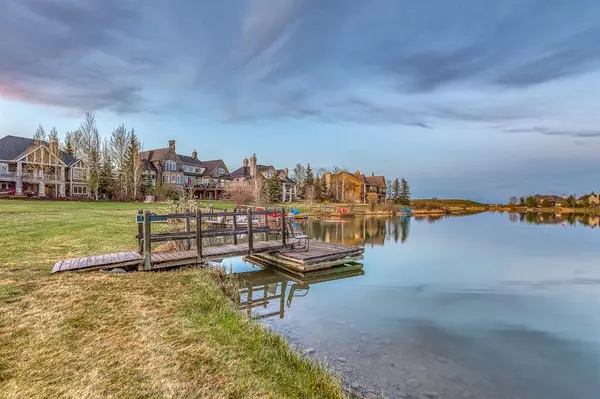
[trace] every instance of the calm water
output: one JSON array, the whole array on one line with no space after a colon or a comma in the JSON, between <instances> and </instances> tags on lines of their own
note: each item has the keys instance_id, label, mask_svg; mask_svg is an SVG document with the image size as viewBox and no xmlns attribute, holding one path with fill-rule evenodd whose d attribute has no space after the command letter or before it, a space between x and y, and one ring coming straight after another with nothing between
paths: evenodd
<instances>
[{"instance_id":1,"label":"calm water","mask_svg":"<svg viewBox=\"0 0 600 399\"><path fill-rule=\"evenodd\" d=\"M591 218L564 220L554 215L517 215L486 213L472 216L437 219L358 219L342 223L314 221L305 224L303 229L316 239L336 243L366 245L362 271L355 268L334 277L301 281L271 270L262 270L239 259L226 260L236 272L245 272L255 305L250 311L309 355L323 360L361 394L385 393L386 397L418 397L424 393L445 398L496 398L549 399L559 398L596 399L600 394L600 230L593 228L599 222ZM272 300L259 302L265 294Z\"/></svg>"}]
</instances>

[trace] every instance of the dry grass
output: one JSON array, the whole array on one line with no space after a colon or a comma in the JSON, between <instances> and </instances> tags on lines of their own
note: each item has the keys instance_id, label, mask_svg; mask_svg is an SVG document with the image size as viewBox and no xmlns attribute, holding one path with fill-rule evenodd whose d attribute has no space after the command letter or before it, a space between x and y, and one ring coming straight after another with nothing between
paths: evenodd
<instances>
[{"instance_id":1,"label":"dry grass","mask_svg":"<svg viewBox=\"0 0 600 399\"><path fill-rule=\"evenodd\" d=\"M240 315L223 295L214 272L203 270L191 270L157 273L112 274L98 272L49 276L50 267L59 258L135 247L134 204L83 204L0 201L0 231L4 232L0 245L0 395L7 398L36 397L94 398L98 397L201 398L342 397L340 383L315 364L300 358L282 339Z\"/></svg>"}]
</instances>

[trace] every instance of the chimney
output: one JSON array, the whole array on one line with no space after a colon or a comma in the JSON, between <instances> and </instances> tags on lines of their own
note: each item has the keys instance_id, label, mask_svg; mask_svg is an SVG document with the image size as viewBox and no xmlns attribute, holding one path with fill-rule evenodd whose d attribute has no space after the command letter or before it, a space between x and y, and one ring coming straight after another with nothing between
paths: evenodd
<instances>
[{"instance_id":1,"label":"chimney","mask_svg":"<svg viewBox=\"0 0 600 399\"><path fill-rule=\"evenodd\" d=\"M246 167L244 168L248 167L249 163L249 162L248 158L244 158L243 163L243 167Z\"/></svg>"},{"instance_id":2,"label":"chimney","mask_svg":"<svg viewBox=\"0 0 600 399\"><path fill-rule=\"evenodd\" d=\"M257 169L257 159L255 154L253 154L250 158L250 175L251 177L255 177Z\"/></svg>"},{"instance_id":3,"label":"chimney","mask_svg":"<svg viewBox=\"0 0 600 399\"><path fill-rule=\"evenodd\" d=\"M372 173L372 177L376 176L375 175L373 171Z\"/></svg>"},{"instance_id":4,"label":"chimney","mask_svg":"<svg viewBox=\"0 0 600 399\"><path fill-rule=\"evenodd\" d=\"M191 155L194 160L197 160L197 152L195 149L192 151L192 155Z\"/></svg>"},{"instance_id":5,"label":"chimney","mask_svg":"<svg viewBox=\"0 0 600 399\"><path fill-rule=\"evenodd\" d=\"M359 170L358 169L355 173L355 175L359 176L361 174Z\"/></svg>"},{"instance_id":6,"label":"chimney","mask_svg":"<svg viewBox=\"0 0 600 399\"><path fill-rule=\"evenodd\" d=\"M175 152L176 148L175 144L175 140L169 140L169 149Z\"/></svg>"}]
</instances>

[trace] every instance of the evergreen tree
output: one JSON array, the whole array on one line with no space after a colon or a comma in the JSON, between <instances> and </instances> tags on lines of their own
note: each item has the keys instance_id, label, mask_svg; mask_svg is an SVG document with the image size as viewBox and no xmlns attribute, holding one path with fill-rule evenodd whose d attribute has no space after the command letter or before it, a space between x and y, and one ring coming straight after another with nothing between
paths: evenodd
<instances>
[{"instance_id":1,"label":"evergreen tree","mask_svg":"<svg viewBox=\"0 0 600 399\"><path fill-rule=\"evenodd\" d=\"M408 184L406 180L402 177L401 184L401 188L399 202L401 205L408 206L410 205L411 201L410 189Z\"/></svg>"},{"instance_id":2,"label":"evergreen tree","mask_svg":"<svg viewBox=\"0 0 600 399\"><path fill-rule=\"evenodd\" d=\"M308 187L309 186L313 185L314 181L314 174L310 165L311 164L307 164L306 172L305 177L305 183Z\"/></svg>"},{"instance_id":3,"label":"evergreen tree","mask_svg":"<svg viewBox=\"0 0 600 399\"><path fill-rule=\"evenodd\" d=\"M391 180L387 180L386 184L387 190L387 194L386 192L387 199L392 199L392 182Z\"/></svg>"},{"instance_id":4,"label":"evergreen tree","mask_svg":"<svg viewBox=\"0 0 600 399\"><path fill-rule=\"evenodd\" d=\"M40 123L34 135L34 139L37 140L42 141L46 141L46 134L44 129L42 125Z\"/></svg>"},{"instance_id":5,"label":"evergreen tree","mask_svg":"<svg viewBox=\"0 0 600 399\"><path fill-rule=\"evenodd\" d=\"M73 150L70 139L66 139L65 142L65 152L71 155L73 155Z\"/></svg>"},{"instance_id":6,"label":"evergreen tree","mask_svg":"<svg viewBox=\"0 0 600 399\"><path fill-rule=\"evenodd\" d=\"M277 202L281 200L283 191L282 183L277 176L273 176L273 177L267 180L264 185L264 191L269 202Z\"/></svg>"},{"instance_id":7,"label":"evergreen tree","mask_svg":"<svg viewBox=\"0 0 600 399\"><path fill-rule=\"evenodd\" d=\"M323 179L317 175L317 176L314 180L313 184L315 192L315 200L320 202L324 200L325 192L325 188L322 183L323 183Z\"/></svg>"},{"instance_id":8,"label":"evergreen tree","mask_svg":"<svg viewBox=\"0 0 600 399\"><path fill-rule=\"evenodd\" d=\"M395 204L399 204L400 203L401 193L401 187L400 182L398 178L396 178L393 183L392 186L392 194L391 198Z\"/></svg>"},{"instance_id":9,"label":"evergreen tree","mask_svg":"<svg viewBox=\"0 0 600 399\"><path fill-rule=\"evenodd\" d=\"M106 195L111 196L114 188L114 166L109 151L107 151L107 146L105 142L102 160L102 166L100 171L99 184L99 192Z\"/></svg>"},{"instance_id":10,"label":"evergreen tree","mask_svg":"<svg viewBox=\"0 0 600 399\"><path fill-rule=\"evenodd\" d=\"M524 197L520 197L519 200L519 206L526 206L525 198Z\"/></svg>"}]
</instances>

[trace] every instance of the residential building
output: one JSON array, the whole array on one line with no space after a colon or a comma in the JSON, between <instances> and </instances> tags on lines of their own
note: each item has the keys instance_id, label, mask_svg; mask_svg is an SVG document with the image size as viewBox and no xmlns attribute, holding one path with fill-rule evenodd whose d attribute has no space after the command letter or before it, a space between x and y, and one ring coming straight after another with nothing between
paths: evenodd
<instances>
[{"instance_id":1,"label":"residential building","mask_svg":"<svg viewBox=\"0 0 600 399\"><path fill-rule=\"evenodd\" d=\"M342 171L334 174L330 173L325 173L325 180L328 188L333 195L336 201L345 202L354 202L367 203L371 201L380 204L384 204L386 200L387 190L386 180L384 176L376 176L373 172L371 176L366 176L357 171L353 174L346 171Z\"/></svg>"},{"instance_id":2,"label":"residential building","mask_svg":"<svg viewBox=\"0 0 600 399\"><path fill-rule=\"evenodd\" d=\"M537 194L533 196L537 200L537 205L541 207L545 206L550 207L561 207L568 197L565 195L560 196L556 195L547 195Z\"/></svg>"},{"instance_id":3,"label":"residential building","mask_svg":"<svg viewBox=\"0 0 600 399\"><path fill-rule=\"evenodd\" d=\"M258 164L256 154L253 154L250 159L246 158L242 161L242 166L231 173L231 177L235 180L242 181L253 181L263 183L265 181L275 177L281 182L282 188L282 202L289 202L294 201L298 198L297 191L297 185L295 181L289 177L289 172L288 168L278 169L271 165L264 165Z\"/></svg>"},{"instance_id":4,"label":"residential building","mask_svg":"<svg viewBox=\"0 0 600 399\"><path fill-rule=\"evenodd\" d=\"M176 190L182 190L187 187L193 186L196 197L200 199L223 199L226 195L226 190L231 180L228 170L223 160L199 161L196 149L189 156L176 153L176 140L170 140L167 148L158 149L142 152L140 156L145 166L147 179L150 186L167 185Z\"/></svg>"},{"instance_id":5,"label":"residential building","mask_svg":"<svg viewBox=\"0 0 600 399\"><path fill-rule=\"evenodd\" d=\"M596 194L592 192L591 194L587 194L582 196L578 198L577 202L582 205L584 206L588 206L593 207L600 206L600 194Z\"/></svg>"},{"instance_id":6,"label":"residential building","mask_svg":"<svg viewBox=\"0 0 600 399\"><path fill-rule=\"evenodd\" d=\"M59 149L59 143L52 139L50 142L8 135L0 139L0 191L17 195L31 195L61 197L87 197L89 192L88 183L89 172L81 160L76 159L73 155Z\"/></svg>"}]
</instances>

